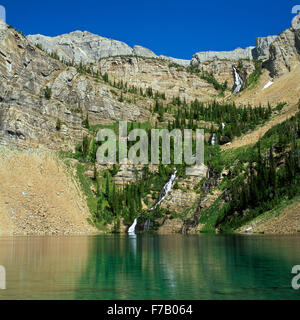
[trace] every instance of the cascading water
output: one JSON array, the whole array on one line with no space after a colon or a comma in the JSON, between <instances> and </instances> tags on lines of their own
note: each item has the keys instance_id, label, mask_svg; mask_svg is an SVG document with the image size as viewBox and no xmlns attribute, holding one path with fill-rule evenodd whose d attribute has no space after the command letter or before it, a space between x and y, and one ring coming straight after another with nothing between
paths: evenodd
<instances>
[{"instance_id":1,"label":"cascading water","mask_svg":"<svg viewBox=\"0 0 300 320\"><path fill-rule=\"evenodd\" d=\"M236 94L240 92L243 88L244 83L236 68L234 67L236 66L233 66L234 76L234 87L233 94Z\"/></svg>"},{"instance_id":2,"label":"cascading water","mask_svg":"<svg viewBox=\"0 0 300 320\"><path fill-rule=\"evenodd\" d=\"M150 230L153 225L152 221L149 219L147 219L144 224L144 230L148 231L149 230Z\"/></svg>"},{"instance_id":3,"label":"cascading water","mask_svg":"<svg viewBox=\"0 0 300 320\"><path fill-rule=\"evenodd\" d=\"M134 235L135 234L135 230L137 223L137 219L136 217L132 225L128 230L128 234Z\"/></svg>"},{"instance_id":4,"label":"cascading water","mask_svg":"<svg viewBox=\"0 0 300 320\"><path fill-rule=\"evenodd\" d=\"M154 210L160 205L167 195L172 188L172 187L177 175L177 169L172 175L168 182L165 185L160 193L158 201L149 211L153 211ZM128 233L129 235L133 235L135 234L135 230L137 223L137 218L136 218L133 223L131 227L128 229ZM148 223L147 226L149 223L148 221ZM148 227L149 229L149 226Z\"/></svg>"},{"instance_id":5,"label":"cascading water","mask_svg":"<svg viewBox=\"0 0 300 320\"><path fill-rule=\"evenodd\" d=\"M161 192L160 193L158 202L148 211L152 211L156 209L161 203L165 198L167 195L169 191L171 191L174 180L175 181L177 173L177 169L172 175L170 179L167 183L163 188Z\"/></svg>"},{"instance_id":6,"label":"cascading water","mask_svg":"<svg viewBox=\"0 0 300 320\"><path fill-rule=\"evenodd\" d=\"M211 141L211 145L214 146L216 145L216 135L215 132L212 136Z\"/></svg>"}]
</instances>

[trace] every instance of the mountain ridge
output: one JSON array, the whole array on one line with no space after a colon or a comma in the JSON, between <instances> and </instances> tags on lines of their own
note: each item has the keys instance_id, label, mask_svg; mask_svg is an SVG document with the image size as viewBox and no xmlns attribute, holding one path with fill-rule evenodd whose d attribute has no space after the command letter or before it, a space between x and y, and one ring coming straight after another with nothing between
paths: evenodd
<instances>
[{"instance_id":1,"label":"mountain ridge","mask_svg":"<svg viewBox=\"0 0 300 320\"><path fill-rule=\"evenodd\" d=\"M202 128L206 130L205 141L208 152L208 165L206 177L185 177L180 170L173 188L164 201L160 209L159 216L151 216L153 224L158 228L165 226L168 232L197 233L201 230L208 214L214 219L218 217L221 206L230 202L230 188L234 178L233 171L242 179L247 175L247 163L252 159L248 153L237 162L231 156L231 152L237 152L241 146L246 153L248 146L256 154L255 143L275 126L279 132L272 136L274 143L286 123L288 129L298 108L297 102L300 95L299 75L300 71L300 31L294 22L292 27L273 37L258 38L256 51L253 47L226 52L197 53L199 59L193 66L189 60L183 62L187 67L178 64L174 58L160 58L149 49L139 46L130 47L124 43L85 32L77 31L55 39L38 36L41 42L26 37L9 26L0 31L0 143L4 145L3 150L13 145L22 148L46 148L60 153L65 161L70 164L84 191L93 221L101 224L104 229L125 231L135 218L142 215L157 200L157 194L175 170L173 166L149 167L148 178L142 183L135 174L137 167L111 166L97 163L94 152L97 145L95 138L97 131L105 126L116 127L116 121L125 120L131 122L132 128L140 127L149 130L153 128ZM239 92L233 90L238 72L243 85ZM262 55L264 62L254 59L255 54ZM289 139L279 142L286 147L287 154ZM149 215L139 220L140 229ZM66 59L72 59L77 57L77 63L67 63ZM236 216L234 211L228 211L228 218ZM24 180L31 182L24 168ZM13 178L8 178L7 186L13 185ZM82 57L95 63L82 63ZM276 154L279 163L284 153ZM119 205L115 208L113 199L118 199ZM224 226L228 222L219 220L219 225ZM265 144L264 152L271 152ZM61 190L57 190L55 195L60 196ZM222 163L223 154L227 162ZM244 216L248 211L239 212ZM5 211L10 219L10 211ZM42 225L47 221L42 217ZM288 123L285 118L292 118Z\"/></svg>"},{"instance_id":2,"label":"mountain ridge","mask_svg":"<svg viewBox=\"0 0 300 320\"><path fill-rule=\"evenodd\" d=\"M220 59L236 60L243 59L253 59L257 60L267 58L269 55L268 48L277 36L258 37L256 40L256 46L250 46L246 48L237 48L233 50L225 51L200 51L195 53L190 60L183 59L161 55L157 55L151 50L140 45L135 45L131 47L123 41L108 38L86 31L78 30L52 37L39 34L33 35L28 35L27 38L35 45L39 44L47 51L52 53L56 52L60 58L79 63L94 63L103 58L126 55L140 56L152 58L158 58L165 59L186 67L192 64L210 61L215 58ZM94 44L97 44L96 49Z\"/></svg>"}]
</instances>

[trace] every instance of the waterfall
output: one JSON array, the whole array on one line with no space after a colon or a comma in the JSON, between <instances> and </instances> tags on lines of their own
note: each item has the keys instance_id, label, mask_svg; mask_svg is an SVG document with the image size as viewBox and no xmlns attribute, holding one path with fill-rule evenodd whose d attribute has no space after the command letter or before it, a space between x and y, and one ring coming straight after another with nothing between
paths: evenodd
<instances>
[{"instance_id":1,"label":"waterfall","mask_svg":"<svg viewBox=\"0 0 300 320\"><path fill-rule=\"evenodd\" d=\"M165 185L161 191L159 197L158 202L148 211L152 211L156 209L161 203L165 198L169 192L172 188L174 182L176 178L177 173L177 169L172 175L168 182ZM137 219L136 217L132 225L128 230L128 234L131 235L135 235L135 230L137 223ZM146 221L145 225L147 225L148 230L150 226L150 221Z\"/></svg>"},{"instance_id":2,"label":"waterfall","mask_svg":"<svg viewBox=\"0 0 300 320\"><path fill-rule=\"evenodd\" d=\"M149 211L152 211L156 209L161 203L164 200L168 193L172 188L173 182L175 181L177 173L177 169L172 175L170 179L163 188L161 192L160 193L158 201Z\"/></svg>"},{"instance_id":3,"label":"waterfall","mask_svg":"<svg viewBox=\"0 0 300 320\"><path fill-rule=\"evenodd\" d=\"M216 135L215 132L212 136L211 141L211 145L214 146L216 145Z\"/></svg>"},{"instance_id":4,"label":"waterfall","mask_svg":"<svg viewBox=\"0 0 300 320\"><path fill-rule=\"evenodd\" d=\"M226 123L222 122L222 130L226 129L225 128L225 124Z\"/></svg>"},{"instance_id":5,"label":"waterfall","mask_svg":"<svg viewBox=\"0 0 300 320\"><path fill-rule=\"evenodd\" d=\"M129 227L128 234L133 235L131 234L135 234L135 230L137 223L137 219L136 217L131 227L130 228Z\"/></svg>"},{"instance_id":6,"label":"waterfall","mask_svg":"<svg viewBox=\"0 0 300 320\"><path fill-rule=\"evenodd\" d=\"M238 93L243 89L243 85L244 85L243 81L236 68L234 67L236 66L233 66L234 76L234 87L233 94L237 94Z\"/></svg>"},{"instance_id":7,"label":"waterfall","mask_svg":"<svg viewBox=\"0 0 300 320\"><path fill-rule=\"evenodd\" d=\"M152 221L149 219L147 219L144 224L144 230L150 230L150 229L153 225Z\"/></svg>"}]
</instances>

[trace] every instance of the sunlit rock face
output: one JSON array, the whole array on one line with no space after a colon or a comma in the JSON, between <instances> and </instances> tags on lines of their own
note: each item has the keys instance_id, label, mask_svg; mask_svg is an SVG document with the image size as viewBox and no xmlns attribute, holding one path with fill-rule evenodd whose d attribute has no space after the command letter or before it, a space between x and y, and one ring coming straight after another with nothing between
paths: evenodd
<instances>
[{"instance_id":1,"label":"sunlit rock face","mask_svg":"<svg viewBox=\"0 0 300 320\"><path fill-rule=\"evenodd\" d=\"M0 31L0 143L36 147L41 145L54 149L67 149L81 139L84 131L82 124L83 113L88 113L91 124L103 121L112 121L121 119L133 121L147 119L149 115L145 107L141 107L117 100L110 91L111 87L79 73L76 68L69 67L50 57L30 43L26 38L11 28L6 28ZM44 92L46 87L51 88L51 98L47 99ZM56 128L57 118L62 124L59 133Z\"/></svg>"},{"instance_id":2,"label":"sunlit rock face","mask_svg":"<svg viewBox=\"0 0 300 320\"><path fill-rule=\"evenodd\" d=\"M287 72L291 72L293 69L299 65L300 57L300 14L298 14L293 20L290 28L286 30L276 37L275 41L270 45L270 56L268 61L263 65L270 71L270 75L273 77L280 76Z\"/></svg>"},{"instance_id":3,"label":"sunlit rock face","mask_svg":"<svg viewBox=\"0 0 300 320\"><path fill-rule=\"evenodd\" d=\"M155 53L148 49L138 45L135 45L133 49L133 55L144 57L151 58L157 58L157 55Z\"/></svg>"},{"instance_id":4,"label":"sunlit rock face","mask_svg":"<svg viewBox=\"0 0 300 320\"><path fill-rule=\"evenodd\" d=\"M75 31L68 34L64 34L56 37L49 37L41 35L30 35L27 37L33 44L39 44L48 52L56 52L59 57L68 61L73 61L77 64L81 63L93 63L99 60L99 59L111 56L124 55L133 55L133 49L126 44L120 41L113 40L96 35L86 31Z\"/></svg>"},{"instance_id":5,"label":"sunlit rock face","mask_svg":"<svg viewBox=\"0 0 300 320\"><path fill-rule=\"evenodd\" d=\"M191 65L191 60L187 60L174 58L165 56L164 55L160 55L160 58L166 60L171 61L169 62L174 63L180 65L184 67L187 67Z\"/></svg>"},{"instance_id":6,"label":"sunlit rock face","mask_svg":"<svg viewBox=\"0 0 300 320\"><path fill-rule=\"evenodd\" d=\"M238 48L232 51L215 51L199 52L195 54L194 55L192 59L192 64L199 64L210 61L221 60L229 60L233 61L244 60L252 60L253 58L253 51L255 47L249 47L245 49L239 48Z\"/></svg>"}]
</instances>

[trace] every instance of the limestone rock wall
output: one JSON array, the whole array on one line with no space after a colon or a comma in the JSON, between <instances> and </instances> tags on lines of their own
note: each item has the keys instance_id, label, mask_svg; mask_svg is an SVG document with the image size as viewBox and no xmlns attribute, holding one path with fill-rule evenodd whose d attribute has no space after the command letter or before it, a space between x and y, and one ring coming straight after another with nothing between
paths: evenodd
<instances>
[{"instance_id":1,"label":"limestone rock wall","mask_svg":"<svg viewBox=\"0 0 300 320\"><path fill-rule=\"evenodd\" d=\"M200 100L210 100L217 92L212 85L201 79L197 75L191 74L184 69L179 70L175 67L169 67L170 62L157 59L145 59L137 57L111 57L100 61L97 66L102 73L107 72L111 79L121 80L137 87L145 89L150 86L153 90L166 94L167 98L170 98L179 96L183 99L189 100L197 98Z\"/></svg>"},{"instance_id":2,"label":"limestone rock wall","mask_svg":"<svg viewBox=\"0 0 300 320\"><path fill-rule=\"evenodd\" d=\"M195 54L194 55L192 59L192 65L197 64L201 64L205 62L219 60L228 60L237 61L245 59L253 60L253 51L255 47L249 47L245 49L239 48L238 48L232 51L213 51L199 52Z\"/></svg>"},{"instance_id":3,"label":"limestone rock wall","mask_svg":"<svg viewBox=\"0 0 300 320\"><path fill-rule=\"evenodd\" d=\"M41 145L56 149L68 149L86 134L82 124L85 114L89 113L90 123L99 123L103 121L126 120L134 121L149 118L149 113L144 106L139 107L123 102L119 102L110 91L111 87L100 82L96 82L94 78L85 75L79 74L75 68L69 67L51 58L44 52L34 46L24 37L14 30L6 27L0 34L0 143L5 144L13 144L23 146L37 147ZM51 88L51 99L46 99L45 94L46 87ZM56 126L58 118L61 122L61 129L57 131Z\"/></svg>"},{"instance_id":4,"label":"limestone rock wall","mask_svg":"<svg viewBox=\"0 0 300 320\"><path fill-rule=\"evenodd\" d=\"M300 62L300 14L294 18L291 27L280 34L270 46L270 55L269 60L265 63L265 67L269 70L272 77L279 76L283 75L284 73L292 71Z\"/></svg>"}]
</instances>

